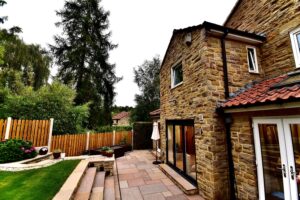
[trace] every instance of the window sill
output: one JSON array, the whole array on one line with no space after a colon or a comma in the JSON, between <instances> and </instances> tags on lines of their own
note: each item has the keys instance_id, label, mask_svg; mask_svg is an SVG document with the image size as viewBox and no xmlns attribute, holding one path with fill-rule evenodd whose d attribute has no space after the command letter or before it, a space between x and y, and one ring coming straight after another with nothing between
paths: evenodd
<instances>
[{"instance_id":1,"label":"window sill","mask_svg":"<svg viewBox=\"0 0 300 200\"><path fill-rule=\"evenodd\" d=\"M249 71L250 74L259 75L261 73L253 71Z\"/></svg>"},{"instance_id":2,"label":"window sill","mask_svg":"<svg viewBox=\"0 0 300 200\"><path fill-rule=\"evenodd\" d=\"M171 90L176 88L182 85L184 83L182 82L181 82L176 85L172 87L171 86Z\"/></svg>"}]
</instances>

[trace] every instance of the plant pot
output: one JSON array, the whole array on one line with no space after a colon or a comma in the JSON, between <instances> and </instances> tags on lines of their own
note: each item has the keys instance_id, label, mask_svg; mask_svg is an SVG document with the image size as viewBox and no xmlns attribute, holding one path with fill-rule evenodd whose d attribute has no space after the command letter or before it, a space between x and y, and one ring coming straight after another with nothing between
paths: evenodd
<instances>
[{"instance_id":1,"label":"plant pot","mask_svg":"<svg viewBox=\"0 0 300 200\"><path fill-rule=\"evenodd\" d=\"M61 156L61 152L54 152L53 155L54 159L59 159Z\"/></svg>"},{"instance_id":2,"label":"plant pot","mask_svg":"<svg viewBox=\"0 0 300 200\"><path fill-rule=\"evenodd\" d=\"M112 157L113 153L107 153L106 151L106 156L108 157Z\"/></svg>"}]
</instances>

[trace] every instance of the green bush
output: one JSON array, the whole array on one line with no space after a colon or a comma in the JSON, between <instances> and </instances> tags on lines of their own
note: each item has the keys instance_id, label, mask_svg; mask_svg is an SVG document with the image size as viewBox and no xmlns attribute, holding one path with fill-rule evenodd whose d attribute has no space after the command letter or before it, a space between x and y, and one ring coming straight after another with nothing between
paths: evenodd
<instances>
[{"instance_id":1,"label":"green bush","mask_svg":"<svg viewBox=\"0 0 300 200\"><path fill-rule=\"evenodd\" d=\"M0 143L0 163L6 163L18 161L35 157L37 154L37 153L31 142L29 142L17 139L10 139Z\"/></svg>"},{"instance_id":2,"label":"green bush","mask_svg":"<svg viewBox=\"0 0 300 200\"><path fill-rule=\"evenodd\" d=\"M88 118L89 113L88 104L81 105L77 106L74 105L73 101L75 97L75 91L67 86L57 82L55 82L50 85L45 86L36 91L29 87L24 88L21 93L17 94L12 92L5 88L0 90L0 119L4 119L8 117L12 117L14 119L33 119L42 120L47 119L54 118L53 134L79 133L84 131L84 126Z\"/></svg>"},{"instance_id":3,"label":"green bush","mask_svg":"<svg viewBox=\"0 0 300 200\"><path fill-rule=\"evenodd\" d=\"M113 130L118 131L131 131L132 129L132 127L130 126L99 126L101 127L96 127L98 128L94 131L101 133L108 132L113 132Z\"/></svg>"}]
</instances>

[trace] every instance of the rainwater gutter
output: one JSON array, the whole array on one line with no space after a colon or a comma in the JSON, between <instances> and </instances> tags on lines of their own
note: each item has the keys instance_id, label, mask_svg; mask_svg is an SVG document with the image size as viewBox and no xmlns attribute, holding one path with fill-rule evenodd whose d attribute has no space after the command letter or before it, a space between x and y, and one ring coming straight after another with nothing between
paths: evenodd
<instances>
[{"instance_id":1,"label":"rainwater gutter","mask_svg":"<svg viewBox=\"0 0 300 200\"><path fill-rule=\"evenodd\" d=\"M232 153L231 131L231 129L232 117L228 114L227 113L224 117L225 125L226 140L227 148L228 163L229 171L230 199L232 200L236 200L236 193L235 184L236 186L235 178L234 165ZM220 40L221 40L221 51L222 53L223 71L224 91L225 99L229 99L229 93L228 72L227 59L226 52L226 48L225 39L228 34L229 30L225 29L224 31L223 29L223 34Z\"/></svg>"},{"instance_id":2,"label":"rainwater gutter","mask_svg":"<svg viewBox=\"0 0 300 200\"><path fill-rule=\"evenodd\" d=\"M229 172L229 190L230 200L236 200L236 183L235 178L234 165L232 153L231 131L231 127L232 119L230 114L225 114L222 110L220 114L223 116L225 127L226 140L227 150L227 156ZM211 27L209 23L208 22L206 28L209 32L212 31L218 32L219 36L221 36L220 40L221 44L221 49L223 68L224 93L225 99L229 99L229 92L228 73L227 59L226 52L226 47L225 40L228 35L229 31L230 30L224 27L221 29L214 29L214 27Z\"/></svg>"}]
</instances>

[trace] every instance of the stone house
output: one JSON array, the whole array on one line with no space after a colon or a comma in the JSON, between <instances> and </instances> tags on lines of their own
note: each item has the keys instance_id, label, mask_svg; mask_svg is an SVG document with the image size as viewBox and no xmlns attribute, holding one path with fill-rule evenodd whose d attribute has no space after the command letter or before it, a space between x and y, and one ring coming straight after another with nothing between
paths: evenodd
<instances>
[{"instance_id":1,"label":"stone house","mask_svg":"<svg viewBox=\"0 0 300 200\"><path fill-rule=\"evenodd\" d=\"M112 118L114 127L115 126L130 126L130 112L126 112L125 111L115 114Z\"/></svg>"},{"instance_id":2,"label":"stone house","mask_svg":"<svg viewBox=\"0 0 300 200\"><path fill-rule=\"evenodd\" d=\"M187 180L198 188L200 195L205 199L298 199L299 190L297 185L300 168L300 21L300 2L295 0L239 0L222 26L206 22L202 24L174 31L161 66L160 77L161 106L160 111L161 147L165 154L165 163Z\"/></svg>"}]
</instances>

